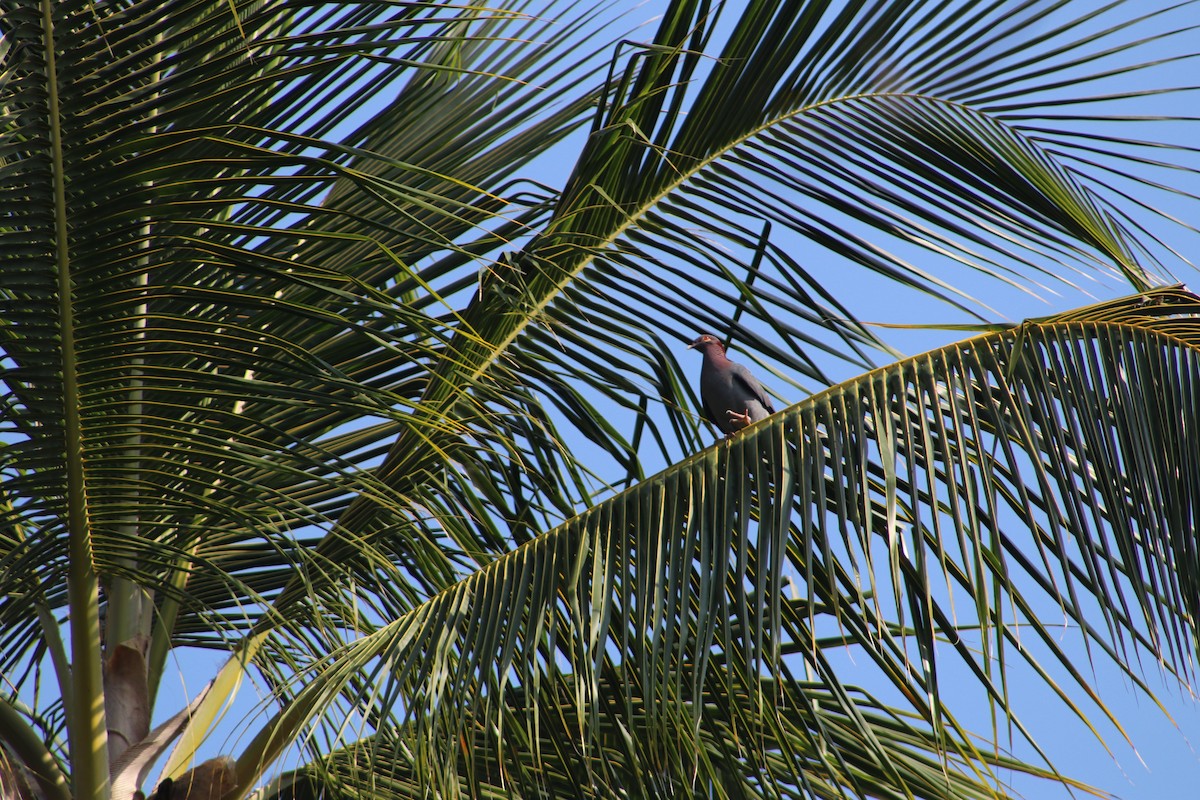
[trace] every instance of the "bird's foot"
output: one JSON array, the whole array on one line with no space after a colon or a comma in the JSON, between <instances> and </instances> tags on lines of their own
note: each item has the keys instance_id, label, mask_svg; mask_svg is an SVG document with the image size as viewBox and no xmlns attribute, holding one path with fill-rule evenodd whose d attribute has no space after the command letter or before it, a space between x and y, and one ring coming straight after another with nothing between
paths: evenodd
<instances>
[{"instance_id":1,"label":"bird's foot","mask_svg":"<svg viewBox=\"0 0 1200 800\"><path fill-rule=\"evenodd\" d=\"M746 413L741 413L731 410L727 411L728 417L731 425L738 429L743 428L751 424L752 421L747 409Z\"/></svg>"}]
</instances>

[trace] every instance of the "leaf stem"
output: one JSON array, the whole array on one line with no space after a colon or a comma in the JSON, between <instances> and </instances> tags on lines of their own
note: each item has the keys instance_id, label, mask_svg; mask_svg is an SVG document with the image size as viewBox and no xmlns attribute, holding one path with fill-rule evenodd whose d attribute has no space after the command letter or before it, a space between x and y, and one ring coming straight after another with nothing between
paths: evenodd
<instances>
[{"instance_id":1,"label":"leaf stem","mask_svg":"<svg viewBox=\"0 0 1200 800\"><path fill-rule=\"evenodd\" d=\"M54 32L54 0L42 0L42 19L55 219L53 243L58 279L66 480L66 498L69 545L68 589L74 701L68 712L74 798L104 800L109 795L107 740L101 663L102 659L99 608L99 585L94 565L85 481L81 409L77 368L67 214L62 122L59 101Z\"/></svg>"}]
</instances>

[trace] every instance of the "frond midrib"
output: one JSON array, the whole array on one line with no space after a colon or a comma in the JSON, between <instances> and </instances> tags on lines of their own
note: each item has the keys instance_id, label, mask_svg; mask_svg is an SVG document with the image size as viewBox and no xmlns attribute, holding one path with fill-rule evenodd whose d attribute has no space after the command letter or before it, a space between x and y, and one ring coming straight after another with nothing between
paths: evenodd
<instances>
[{"instance_id":1,"label":"frond midrib","mask_svg":"<svg viewBox=\"0 0 1200 800\"><path fill-rule=\"evenodd\" d=\"M1009 131L1050 160L1056 163L1041 147L1007 123L964 103L918 92L880 91L855 93L821 100L773 117L702 157L693 158L693 166L685 171L676 170L677 177L663 186L637 208L626 215L621 223L613 228L595 247L583 251L583 257L569 269L562 270L561 276L516 324L510 332L494 344L491 354L471 372L469 382L477 381L528 326L532 324L596 257L596 253L612 246L624 233L690 180L739 147L775 127L788 121L832 106L864 100L891 99L914 99L946 106L975 115L980 115ZM1130 269L1137 267L1123 261L1123 265ZM1137 288L1148 289L1149 284Z\"/></svg>"},{"instance_id":2,"label":"frond midrib","mask_svg":"<svg viewBox=\"0 0 1200 800\"><path fill-rule=\"evenodd\" d=\"M57 283L62 385L64 456L66 468L66 502L70 560L68 570L72 674L59 676L60 681L71 682L73 701L70 712L74 718L70 726L74 792L78 798L108 796L108 753L102 676L98 581L94 566L84 463L83 428L74 317L63 130L56 57L54 0L42 0L42 29L46 87L51 176L53 183L53 245Z\"/></svg>"}]
</instances>

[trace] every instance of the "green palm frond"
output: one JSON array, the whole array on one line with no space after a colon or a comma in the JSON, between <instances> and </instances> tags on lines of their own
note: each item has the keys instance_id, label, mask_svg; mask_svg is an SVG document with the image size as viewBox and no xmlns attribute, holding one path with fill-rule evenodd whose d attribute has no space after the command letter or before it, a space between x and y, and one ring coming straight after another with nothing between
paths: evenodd
<instances>
[{"instance_id":1,"label":"green palm frond","mask_svg":"<svg viewBox=\"0 0 1200 800\"><path fill-rule=\"evenodd\" d=\"M628 35L606 7L574 2L170 2L0 0L0 670L3 713L26 723L0 745L44 739L45 785L98 796L105 784L102 658L149 635L146 682L157 688L172 648L189 645L246 653L288 710L273 730L301 731L321 709L368 706L369 747L399 758L393 780L486 786L499 773L534 787L578 779L566 753L626 784L653 759L661 785L750 785L766 772L788 775L792 792L828 796L889 777L921 794L991 792L987 769L1013 766L976 745L942 705L935 676L950 652L980 679L1013 729L1004 663L1027 658L1039 675L1080 673L1051 637L1034 653L1005 626L1056 614L1077 623L1091 653L1149 653L1188 678L1196 588L1183 563L1193 484L1189 415L1193 299L1177 290L1019 327L876 371L818 394L730 445L690 457L706 439L673 345L702 328L720 329L755 350L782 381L820 390L896 351L858 319L858 297L832 288L831 270L850 270L984 316L953 270L1034 290L1110 276L1144 289L1168 274L1178 242L1155 198L1190 196L1163 173L1191 174L1187 153L1134 119L1156 88L1087 96L1093 81L1177 64L1189 3L1130 21L1128 9L965 2L947 25L942 2L830 2L668 3L656 29ZM850 640L903 699L898 710L843 683L825 654ZM495 724L524 725L518 688L540 698L549 724L524 738L543 761L497 749ZM803 725L763 714L769 697L807 705ZM425 737L479 741L482 750L461 762ZM812 674L767 681L766 667L794 664ZM599 696L624 710L600 721ZM247 781L263 767L248 754L241 763ZM62 698L44 700L55 673ZM323 669L331 681L296 686Z\"/></svg>"},{"instance_id":2,"label":"green palm frond","mask_svg":"<svg viewBox=\"0 0 1200 800\"><path fill-rule=\"evenodd\" d=\"M810 377L823 386L819 342L851 357L855 338L868 345L874 338L856 324L854 292L832 296L816 275L864 270L950 299L958 294L929 265L971 266L997 279L1040 282L1032 272L1057 263L1059 279L1116 268L1138 288L1154 281L1155 263L1135 243L1150 236L1114 209L1125 202L1107 173L1084 161L1100 146L1111 165L1143 164L1151 142L1093 140L1084 135L1121 107L1073 119L1078 131L1048 129L1032 121L1069 100L1082 105L1080 64L1094 60L1135 70L1158 62L1157 38L1126 42L1106 29L1084 36L1090 21L1065 19L1034 3L1015 9L964 3L960 25L939 28L928 4L806 4L785 10L777 4L750 4L722 57L690 84L687 59L663 66L653 87L623 103L615 101L581 161L552 228L538 252L560 269L540 286L556 312L521 333L518 348L550 351L555 369L593 383L602 378L579 354L603 360L608 342L571 332L633 329L640 339L632 357L640 366L663 341L679 341L747 315L731 334L790 374ZM671 92L696 94L684 112L667 111ZM630 74L654 80L649 58L629 60ZM677 402L671 383L652 383L667 399ZM1188 169L1181 150L1161 162ZM579 250L556 249L560 242L580 243ZM555 347L557 336L570 340L570 348ZM1018 89L997 98L999 85ZM558 285L574 280L560 299ZM1043 35L1025 35L1035 25Z\"/></svg>"},{"instance_id":3,"label":"green palm frond","mask_svg":"<svg viewBox=\"0 0 1200 800\"><path fill-rule=\"evenodd\" d=\"M939 672L964 669L979 682L1016 736L1033 739L1006 688L1014 659L1047 679L1067 708L1088 723L1088 713L1052 675L1063 669L1105 717L1110 714L1101 696L1075 667L1047 621L1066 619L1093 654L1111 658L1139 687L1135 653L1145 654L1182 677L1190 675L1200 595L1176 565L1190 559L1200 473L1190 467L1197 413L1191 388L1200 362L1200 298L1180 289L1166 289L1015 326L899 362L820 393L640 483L511 552L410 613L333 653L249 749L238 766L248 787L281 746L330 703L368 704L379 764L405 764L399 779L455 796L486 776L554 795L560 781L577 795L642 779L701 793L757 778L760 769L799 796L873 795L962 796L1005 796L993 777L972 772L1007 760L984 755L944 704ZM901 716L885 720L876 701L853 686L879 680L903 701ZM830 658L848 645L864 656L852 673Z\"/></svg>"},{"instance_id":4,"label":"green palm frond","mask_svg":"<svg viewBox=\"0 0 1200 800\"><path fill-rule=\"evenodd\" d=\"M69 618L83 695L99 696L99 601L105 605L109 644L123 641L151 621L143 587L155 587L163 625L154 627L152 686L173 642L228 647L296 574L367 575L389 617L423 597L398 577L398 552L418 552L409 568L434 586L463 573L456 560L494 527L485 496L462 486L398 497L363 469L399 426L429 425L462 431L462 421L414 420L411 411L428 381L426 364L441 359L452 322L396 300L420 290L427 305L457 291L473 268L460 261L458 277L415 267L421 255L380 237L379 207L429 210L407 230L392 217L385 224L410 243L435 226L437 247L463 252L453 240L487 223L513 224L495 193L524 164L581 122L591 96L587 74L559 64L549 72L547 106L530 115L503 91L546 76L543 60L590 23L588 17L518 55L496 43L536 36L538 19L482 5L352 3L324 10L306 4L221 2L162 7L90 2L3 4L3 124L0 343L5 393L0 412L0 542L5 587L0 605L0 672L20 677L15 692L35 677L22 666L64 647L55 628ZM371 101L399 92L414 156L457 124L507 101L508 123L477 139L478 158L462 145L442 158L400 163L405 153L370 152L371 138L393 135L380 121L397 117ZM321 537L351 497L366 497L386 508L390 542L360 547L353 563L311 558L308 545ZM513 452L552 463L570 486L573 467L515 396L513 425L479 428L486 452ZM338 589L312 611L318 635L360 616ZM529 504L531 526L562 491L549 476L536 487L552 497ZM464 80L455 115L438 108L434 95L450 96L457 76ZM361 132L346 145L318 138L353 123ZM366 211L345 199L351 194L380 201ZM339 262L331 253L367 252ZM80 743L104 738L81 729ZM424 91L425 105L406 99Z\"/></svg>"},{"instance_id":5,"label":"green palm frond","mask_svg":"<svg viewBox=\"0 0 1200 800\"><path fill-rule=\"evenodd\" d=\"M425 364L443 359L453 320L429 314L476 279L471 251L454 242L492 220L522 229L546 210L510 211L498 194L515 170L577 125L593 99L586 69L545 60L596 23L592 14L546 36L547 22L517 11L467 6L348 4L331 17L306 6L220 3L131 11L116 4L58 3L52 23L71 37L55 65L74 94L60 121L32 100L44 79L37 60L46 47L38 7L16 5L5 15L9 104L29 112L10 118L5 174L9 268L3 289L8 429L30 441L7 450L14 468L55 461L64 448L62 360L69 357L86 371L78 400L91 461L100 462L91 517L106 525L99 556L106 573L128 566L103 548L138 548L142 544L106 538L121 522L136 519L139 535L164 545L145 577L181 561L222 568L271 558L281 575L291 569L277 558L292 548L291 532L326 528L352 495L391 505L386 525L402 538L420 520L373 489L362 468L407 421L428 381ZM475 426L483 452L556 465L539 486L481 462L509 503L520 504L522 491L546 494L527 505L538 528L547 510L557 519L574 508L570 461L558 445L547 446L547 422L529 415L536 403L516 397L512 424ZM468 516L453 504L489 503L460 486L444 494L432 487L420 493L453 537L467 553L487 547L489 515L475 515L482 530L454 521ZM46 485L65 478L33 469L8 486L16 496L63 496ZM284 580L259 573L230 601L268 599ZM69 179L58 210L30 198L27 187L52 186L54 173ZM191 595L229 594L226 576L198 569ZM538 81L546 87L537 114L511 90ZM416 267L431 247L459 259L457 266ZM62 147L55 163L42 158L49 125L58 125ZM316 138L353 120L360 126L341 146ZM456 124L461 140L436 159L425 153ZM375 95L396 95L392 105L361 122ZM495 127L476 137L463 120L486 117ZM462 420L411 422L462 433ZM36 249L59 253L60 262L27 258ZM342 93L352 99L330 106L321 99ZM409 222L396 209L426 209ZM65 222L66 238L55 245L55 225ZM429 578L455 567L430 563ZM495 46L525 40L526 51ZM421 557L445 560L437 548Z\"/></svg>"},{"instance_id":6,"label":"green palm frond","mask_svg":"<svg viewBox=\"0 0 1200 800\"><path fill-rule=\"evenodd\" d=\"M1015 10L978 2L963 5L960 25L940 25L937 3L746 3L728 23L707 3L674 4L650 42L620 48L589 138L548 222L522 253L489 271L421 405L436 415L492 369L516 371L543 391L580 434L611 454L622 480L642 474L631 439L645 431L669 463L692 451L700 438L670 345L708 328L728 331L789 379L829 385L831 364L869 369L873 351L893 352L858 320L854 293L832 293L823 277L832 269L860 271L981 315L985 307L941 276L965 266L1006 284L1039 287L1096 276L1120 276L1139 289L1157 283L1166 272L1154 233L1116 210L1129 193L1088 162L1097 146L1117 170L1144 164L1151 141L1086 138L1089 131L1153 91L1094 98L1095 114L1051 130L1034 122L1068 104L1083 105L1091 77L1081 69L1147 71L1182 57L1154 49L1175 40L1179 16L1149 15L1160 27L1142 39L1093 15L1029 4ZM406 492L405 476L425 474L416 438L402 433L381 475ZM619 425L594 425L595 391L629 411ZM1163 162L1186 170L1185 149L1162 142ZM636 413L646 403L662 410L656 415ZM346 520L361 525L358 508Z\"/></svg>"},{"instance_id":7,"label":"green palm frond","mask_svg":"<svg viewBox=\"0 0 1200 800\"><path fill-rule=\"evenodd\" d=\"M795 713L769 721L753 732L754 748L741 745L731 724L703 728L695 742L696 752L672 752L671 742L638 740L629 731L660 726L622 708L622 700L640 710L640 699L618 689L596 698L603 710L598 719L579 720L573 695L563 696L557 705L544 692L535 703L542 710L537 727L502 728L506 744L497 748L494 734L481 722L470 741L473 763L457 776L459 793L482 797L503 796L508 786L521 797L592 797L614 792L641 797L671 796L743 798L762 797L762 786L769 783L778 796L845 797L857 791L873 797L901 797L905 788L918 798L998 798L996 770L1014 770L1040 777L1061 777L963 742L956 745L985 763L968 763L945 750L950 737L932 736L919 720L897 714L858 689L851 692L858 717L849 720L842 712L840 698L830 695L824 685L800 681L795 684L805 695L780 702L796 702ZM428 787L402 735L388 732L361 740L287 776L261 796L282 798L386 796L404 798L427 796ZM688 763L697 758L706 765L702 773L720 778L714 787L699 779L684 788L663 764L676 757ZM720 694L705 695L689 700L712 712L735 714L739 704L753 698ZM585 726L597 729L597 746L589 751L582 745L578 732ZM885 768L872 756L885 751L894 761ZM780 701L777 688L765 682L761 690ZM746 758L752 748L760 749L758 762ZM1066 780L1075 787L1089 792L1088 787Z\"/></svg>"}]
</instances>

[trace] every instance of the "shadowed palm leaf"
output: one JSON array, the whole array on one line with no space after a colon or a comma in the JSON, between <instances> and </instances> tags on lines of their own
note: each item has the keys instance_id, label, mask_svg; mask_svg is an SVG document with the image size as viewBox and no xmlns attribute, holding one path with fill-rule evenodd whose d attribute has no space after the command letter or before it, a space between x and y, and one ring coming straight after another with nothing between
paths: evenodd
<instances>
[{"instance_id":1,"label":"shadowed palm leaf","mask_svg":"<svg viewBox=\"0 0 1200 800\"><path fill-rule=\"evenodd\" d=\"M1015 730L1027 735L1001 677L1015 657L1048 680L1064 667L1102 714L1109 710L1058 640L1043 629L1048 619L1067 618L1088 647L1111 657L1138 686L1141 655L1187 671L1195 641L1185 616L1197 603L1195 588L1169 568L1188 556L1200 475L1191 467L1192 375L1200 365L1200 297L1172 288L1028 323L909 359L821 393L636 485L518 549L401 618L330 656L318 684L302 678L295 701L278 721L285 731L331 701L344 680L346 699L372 698L380 721L393 714L409 721L395 734L362 741L332 764L332 783L395 780L401 797L433 785L450 796L475 782L535 787L547 796L601 796L614 785L638 794L721 791L748 797L766 776L796 792L877 796L898 785L928 797L993 796L995 779L972 771L984 765L1012 767L1012 761L984 755L939 700L939 670L973 673ZM881 717L877 701L839 675L836 654L849 646L864 657L855 677L885 681L904 702ZM247 769L272 750L269 728L242 762ZM1069 686L1054 686L1065 704L1076 709ZM935 754L949 749L952 777ZM1099 603L1099 626L1083 609ZM1152 391L1133 376L1156 375Z\"/></svg>"}]
</instances>

